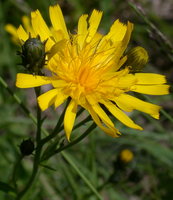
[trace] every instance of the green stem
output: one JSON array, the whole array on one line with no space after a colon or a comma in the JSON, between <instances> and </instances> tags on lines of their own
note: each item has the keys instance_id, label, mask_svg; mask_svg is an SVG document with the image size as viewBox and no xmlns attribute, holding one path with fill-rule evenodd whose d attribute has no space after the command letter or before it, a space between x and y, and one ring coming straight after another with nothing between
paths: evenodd
<instances>
[{"instance_id":1,"label":"green stem","mask_svg":"<svg viewBox=\"0 0 173 200\"><path fill-rule=\"evenodd\" d=\"M60 117L54 129L51 134L44 138L44 140L43 138L41 142L43 145L49 141L53 138L61 131L60 128L61 125L63 121L66 109L69 104L69 100L68 98L67 103L63 111L63 112Z\"/></svg>"},{"instance_id":2,"label":"green stem","mask_svg":"<svg viewBox=\"0 0 173 200\"><path fill-rule=\"evenodd\" d=\"M36 149L34 159L33 165L32 174L26 185L22 191L18 193L16 200L21 200L23 197L25 195L32 185L35 179L39 169L40 158L43 145L41 143L41 111L39 106L37 103L37 125L36 142ZM40 94L40 88L35 88L35 91L37 98Z\"/></svg>"},{"instance_id":3,"label":"green stem","mask_svg":"<svg viewBox=\"0 0 173 200\"><path fill-rule=\"evenodd\" d=\"M101 196L95 188L91 183L85 175L84 177L84 174L80 171L76 165L70 157L66 152L63 152L61 153L65 159L70 165L71 166L72 166L74 170L75 170L85 183L91 190L96 196L99 200L103 200L103 198Z\"/></svg>"},{"instance_id":4,"label":"green stem","mask_svg":"<svg viewBox=\"0 0 173 200\"><path fill-rule=\"evenodd\" d=\"M74 130L88 122L90 119L91 121L91 116L90 115L83 120L74 126L73 130ZM64 127L62 125L59 130L60 131L62 131Z\"/></svg>"},{"instance_id":5,"label":"green stem","mask_svg":"<svg viewBox=\"0 0 173 200\"><path fill-rule=\"evenodd\" d=\"M39 167L39 163L41 152L42 146L38 146L36 150L34 160L32 174L28 182L22 191L19 193L18 194L16 198L16 200L21 200L22 198L30 188L36 177Z\"/></svg>"},{"instance_id":6,"label":"green stem","mask_svg":"<svg viewBox=\"0 0 173 200\"><path fill-rule=\"evenodd\" d=\"M173 118L163 109L160 110L160 111L166 118L170 120L170 122L172 122L173 124Z\"/></svg>"},{"instance_id":7,"label":"green stem","mask_svg":"<svg viewBox=\"0 0 173 200\"><path fill-rule=\"evenodd\" d=\"M53 153L57 154L56 153L62 152L61 151L70 147L78 143L91 133L96 127L96 125L94 121L91 126L80 136L73 141L71 142L67 145L60 148L54 151L56 152Z\"/></svg>"},{"instance_id":8,"label":"green stem","mask_svg":"<svg viewBox=\"0 0 173 200\"><path fill-rule=\"evenodd\" d=\"M63 112L60 117L52 133L48 136L43 139L42 140L42 144L44 144L51 140L53 138L59 133L63 130L63 126L61 126L61 125L63 121L66 109L67 108L69 104L69 100L68 100L66 105L63 111ZM85 121L84 121L77 125L78 126L73 128L75 129L80 126L84 124L86 122L86 118ZM78 117L84 110L82 107L77 114Z\"/></svg>"},{"instance_id":9,"label":"green stem","mask_svg":"<svg viewBox=\"0 0 173 200\"><path fill-rule=\"evenodd\" d=\"M82 140L88 135L96 128L96 124L93 122L91 126L80 136L76 139L65 146L59 148L53 152L52 152L48 155L47 155L43 158L41 158L41 161L47 160L48 159L54 155L59 153L64 150L71 147L72 146L78 143Z\"/></svg>"},{"instance_id":10,"label":"green stem","mask_svg":"<svg viewBox=\"0 0 173 200\"><path fill-rule=\"evenodd\" d=\"M77 114L77 117L81 115L84 110L83 106L82 108L81 106Z\"/></svg>"},{"instance_id":11,"label":"green stem","mask_svg":"<svg viewBox=\"0 0 173 200\"><path fill-rule=\"evenodd\" d=\"M73 130L74 130L88 122L90 119L91 121L91 116L90 115L83 120L77 124L75 125Z\"/></svg>"},{"instance_id":12,"label":"green stem","mask_svg":"<svg viewBox=\"0 0 173 200\"><path fill-rule=\"evenodd\" d=\"M41 110L37 102L37 129L36 140L37 146L38 146L41 140ZM35 88L36 97L38 97L40 94L40 86L39 88Z\"/></svg>"},{"instance_id":13,"label":"green stem","mask_svg":"<svg viewBox=\"0 0 173 200\"><path fill-rule=\"evenodd\" d=\"M58 131L59 132L60 127L63 121L65 113L70 101L70 99L68 99L65 107L62 114L61 115L53 131L51 135L55 135Z\"/></svg>"},{"instance_id":14,"label":"green stem","mask_svg":"<svg viewBox=\"0 0 173 200\"><path fill-rule=\"evenodd\" d=\"M18 168L23 158L23 155L18 155L18 157L13 169L12 177L12 181L15 188L17 191L17 176Z\"/></svg>"}]
</instances>

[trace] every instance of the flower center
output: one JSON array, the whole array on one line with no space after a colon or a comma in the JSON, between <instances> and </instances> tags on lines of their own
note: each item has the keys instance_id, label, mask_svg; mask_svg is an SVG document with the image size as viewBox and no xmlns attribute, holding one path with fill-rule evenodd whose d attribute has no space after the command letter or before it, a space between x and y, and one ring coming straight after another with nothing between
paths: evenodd
<instances>
[{"instance_id":1,"label":"flower center","mask_svg":"<svg viewBox=\"0 0 173 200\"><path fill-rule=\"evenodd\" d=\"M115 92L117 85L117 76L115 68L116 64L115 62L116 60L114 54L109 52L111 49L107 49L97 52L97 45L90 46L87 44L82 50L78 51L78 46L75 44L68 44L56 54L53 56L55 62L50 65L53 70L57 75L58 80L62 80L65 81L64 92L69 95L75 99L82 99L91 94L104 96L109 94L111 92Z\"/></svg>"},{"instance_id":2,"label":"flower center","mask_svg":"<svg viewBox=\"0 0 173 200\"><path fill-rule=\"evenodd\" d=\"M71 90L78 90L78 93L85 93L85 94L93 92L97 87L98 86L101 79L101 72L100 70L95 63L96 62L94 58L95 57L90 55L89 56L88 51L83 50L82 52L77 53L77 47L75 50L72 45L72 47L70 48L66 48L58 55L56 55L56 66L58 66L56 70L56 73L61 80L63 80L68 83Z\"/></svg>"}]
</instances>

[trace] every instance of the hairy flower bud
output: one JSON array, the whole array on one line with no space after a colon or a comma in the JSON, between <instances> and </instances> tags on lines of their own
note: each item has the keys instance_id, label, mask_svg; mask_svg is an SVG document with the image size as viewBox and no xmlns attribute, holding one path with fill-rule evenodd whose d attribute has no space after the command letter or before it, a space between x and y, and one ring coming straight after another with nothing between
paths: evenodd
<instances>
[{"instance_id":1,"label":"hairy flower bud","mask_svg":"<svg viewBox=\"0 0 173 200\"><path fill-rule=\"evenodd\" d=\"M131 72L133 73L142 71L143 67L144 68L148 61L149 57L147 51L142 47L138 46L133 48L127 52L127 60L125 64L127 66L131 66Z\"/></svg>"},{"instance_id":2,"label":"hairy flower bud","mask_svg":"<svg viewBox=\"0 0 173 200\"><path fill-rule=\"evenodd\" d=\"M19 56L20 54L22 58L22 65L30 72L34 74L41 74L41 70L45 64L45 54L46 56L45 50L45 46L46 40L45 42L41 42L39 35L37 38L33 38L29 37L29 39L25 41L25 42L22 46L22 52L19 52Z\"/></svg>"},{"instance_id":3,"label":"hairy flower bud","mask_svg":"<svg viewBox=\"0 0 173 200\"><path fill-rule=\"evenodd\" d=\"M26 139L28 140L24 140L20 145L20 149L21 153L23 156L27 156L31 154L32 154L32 153L34 150L34 144L32 140L30 139Z\"/></svg>"}]
</instances>

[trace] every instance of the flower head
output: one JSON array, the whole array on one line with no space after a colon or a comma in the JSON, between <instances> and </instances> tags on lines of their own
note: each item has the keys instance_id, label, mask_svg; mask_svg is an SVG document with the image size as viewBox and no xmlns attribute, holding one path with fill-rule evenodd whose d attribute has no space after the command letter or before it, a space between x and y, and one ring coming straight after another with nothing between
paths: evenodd
<instances>
[{"instance_id":1,"label":"flower head","mask_svg":"<svg viewBox=\"0 0 173 200\"><path fill-rule=\"evenodd\" d=\"M129 22L124 24L117 20L112 25L109 32L105 35L100 34L97 30L102 16L102 12L94 10L88 20L88 15L83 15L79 18L76 35L68 33L60 7L58 5L50 7L50 17L52 24L51 31L46 25L38 10L31 13L32 34L40 35L42 41L48 39L45 47L49 50L47 68L52 72L52 76L41 76L18 73L17 77L16 86L20 88L26 88L35 87L47 84L51 84L53 88L47 92L38 97L38 103L43 111L53 104L56 108L62 104L69 96L71 100L65 112L64 123L64 128L68 139L70 138L71 132L75 121L78 104L88 111L95 122L104 132L113 137L117 137L120 133L116 128L103 107L104 107L116 118L128 127L141 130L142 128L130 119L123 111L130 112L135 109L146 113L157 119L159 118L159 112L160 106L154 105L139 99L128 94L129 91L153 95L161 95L168 94L168 90L169 86L165 84L166 80L163 75L148 73L140 73L130 74L130 66L123 66L128 57L123 53L127 47L131 34L133 28L133 24ZM26 41L28 36L24 29L20 26L17 32L20 39Z\"/></svg>"}]
</instances>

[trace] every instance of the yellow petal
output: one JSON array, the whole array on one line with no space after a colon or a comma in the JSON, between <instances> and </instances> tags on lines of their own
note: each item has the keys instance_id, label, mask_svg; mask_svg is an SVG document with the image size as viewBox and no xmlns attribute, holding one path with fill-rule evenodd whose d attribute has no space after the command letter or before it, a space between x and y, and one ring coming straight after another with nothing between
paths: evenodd
<instances>
[{"instance_id":1,"label":"yellow petal","mask_svg":"<svg viewBox=\"0 0 173 200\"><path fill-rule=\"evenodd\" d=\"M56 109L58 107L68 98L68 95L65 95L59 88L58 90L58 94L55 100L55 105L54 103Z\"/></svg>"},{"instance_id":2,"label":"yellow petal","mask_svg":"<svg viewBox=\"0 0 173 200\"><path fill-rule=\"evenodd\" d=\"M88 35L86 41L87 43L90 42L93 37L97 31L99 25L102 17L102 12L95 10L94 9L90 17L89 22Z\"/></svg>"},{"instance_id":3,"label":"yellow petal","mask_svg":"<svg viewBox=\"0 0 173 200\"><path fill-rule=\"evenodd\" d=\"M169 94L169 87L171 86L167 85L136 85L131 87L131 91L132 91L145 94L154 95L164 95Z\"/></svg>"},{"instance_id":4,"label":"yellow petal","mask_svg":"<svg viewBox=\"0 0 173 200\"><path fill-rule=\"evenodd\" d=\"M36 35L37 35L37 34L41 36L43 40L47 39L50 35L51 37L51 33L45 22L40 13L39 10L35 10L37 11L31 12L31 20L32 26Z\"/></svg>"},{"instance_id":5,"label":"yellow petal","mask_svg":"<svg viewBox=\"0 0 173 200\"><path fill-rule=\"evenodd\" d=\"M29 36L26 32L21 25L20 25L18 29L17 30L17 34L19 39L23 41L26 41L29 37Z\"/></svg>"},{"instance_id":6,"label":"yellow petal","mask_svg":"<svg viewBox=\"0 0 173 200\"><path fill-rule=\"evenodd\" d=\"M62 31L63 30L56 30L51 27L50 30L51 28L51 32L53 36L53 38L54 38L56 42L58 42L62 40L64 40L64 35Z\"/></svg>"},{"instance_id":7,"label":"yellow petal","mask_svg":"<svg viewBox=\"0 0 173 200\"><path fill-rule=\"evenodd\" d=\"M117 45L117 42L115 42L115 46L117 46L116 49L117 49L115 53L116 58L115 56L115 58L119 60L122 56L125 50L126 49L130 39L133 28L133 24L129 22L127 24L127 29L123 38L122 37L122 41L120 41ZM115 69L118 70L118 68Z\"/></svg>"},{"instance_id":8,"label":"yellow petal","mask_svg":"<svg viewBox=\"0 0 173 200\"><path fill-rule=\"evenodd\" d=\"M133 85L137 82L137 80L133 74L128 74L124 76L123 76L118 79L118 83L117 87L121 87L119 88L124 87L129 87Z\"/></svg>"},{"instance_id":9,"label":"yellow petal","mask_svg":"<svg viewBox=\"0 0 173 200\"><path fill-rule=\"evenodd\" d=\"M124 111L129 112L133 111L135 109L133 105L132 105L128 102L127 104L126 100L126 96L123 95L125 94L121 94L121 95L115 98L111 98L110 100L114 101L119 108Z\"/></svg>"},{"instance_id":10,"label":"yellow petal","mask_svg":"<svg viewBox=\"0 0 173 200\"><path fill-rule=\"evenodd\" d=\"M114 128L114 124L113 123L107 115L96 101L91 96L87 96L87 99L89 103L92 107L92 109L93 109L96 114L97 112L97 114L106 125L110 127Z\"/></svg>"},{"instance_id":11,"label":"yellow petal","mask_svg":"<svg viewBox=\"0 0 173 200\"><path fill-rule=\"evenodd\" d=\"M118 69L126 62L127 58L127 56L123 56L125 57L120 58L117 68Z\"/></svg>"},{"instance_id":12,"label":"yellow petal","mask_svg":"<svg viewBox=\"0 0 173 200\"><path fill-rule=\"evenodd\" d=\"M135 77L138 79L137 84L151 84L149 85L156 84L163 84L167 82L165 76L163 75L151 73L137 73L136 72Z\"/></svg>"},{"instance_id":13,"label":"yellow petal","mask_svg":"<svg viewBox=\"0 0 173 200\"><path fill-rule=\"evenodd\" d=\"M14 25L8 24L6 25L5 26L5 30L9 33L11 34L12 38L11 38L14 43L18 45L20 43L19 40L17 33L17 31L16 27L12 26Z\"/></svg>"},{"instance_id":14,"label":"yellow petal","mask_svg":"<svg viewBox=\"0 0 173 200\"><path fill-rule=\"evenodd\" d=\"M31 35L33 35L33 31L31 25L30 20L28 16L23 16L22 19L23 25L25 29L27 32L27 33L31 33Z\"/></svg>"},{"instance_id":15,"label":"yellow petal","mask_svg":"<svg viewBox=\"0 0 173 200\"><path fill-rule=\"evenodd\" d=\"M66 25L64 19L61 9L59 5L54 5L56 6L50 6L49 9L50 18L53 26L55 30L61 30L63 32L64 36L65 39L69 39L69 35L67 31Z\"/></svg>"},{"instance_id":16,"label":"yellow petal","mask_svg":"<svg viewBox=\"0 0 173 200\"><path fill-rule=\"evenodd\" d=\"M5 26L5 30L13 36L17 38L18 37L17 32L17 31L16 27L12 26L14 25L8 24L6 25Z\"/></svg>"},{"instance_id":17,"label":"yellow petal","mask_svg":"<svg viewBox=\"0 0 173 200\"><path fill-rule=\"evenodd\" d=\"M112 137L119 137L120 133L116 128L109 128L103 125L98 116L92 108L93 107L89 105L85 105L85 109L88 110L88 111L95 122L99 127L99 128L105 132L107 134Z\"/></svg>"},{"instance_id":18,"label":"yellow petal","mask_svg":"<svg viewBox=\"0 0 173 200\"><path fill-rule=\"evenodd\" d=\"M105 101L102 101L102 102L105 106L112 114L115 117L124 124L129 127L134 129L143 130L142 127L141 127L133 122L130 118L115 105L109 101L110 102L106 101L108 102Z\"/></svg>"},{"instance_id":19,"label":"yellow petal","mask_svg":"<svg viewBox=\"0 0 173 200\"><path fill-rule=\"evenodd\" d=\"M121 94L121 95L113 100L112 98L112 100L123 110L129 112L133 110L134 109L144 112L150 115L154 118L158 119L159 117L159 111L161 107L157 105L152 104L141 100L135 97L131 96L127 94Z\"/></svg>"},{"instance_id":20,"label":"yellow petal","mask_svg":"<svg viewBox=\"0 0 173 200\"><path fill-rule=\"evenodd\" d=\"M78 42L80 49L82 49L83 45L87 35L87 25L88 27L87 19L88 15L83 15L79 18L78 25L78 30L77 34L78 32L78 38L77 36Z\"/></svg>"},{"instance_id":21,"label":"yellow petal","mask_svg":"<svg viewBox=\"0 0 173 200\"><path fill-rule=\"evenodd\" d=\"M55 45L53 45L49 53L48 54L49 61L53 56L64 48L65 48L67 43L66 44L66 40L62 40L60 41L55 43Z\"/></svg>"},{"instance_id":22,"label":"yellow petal","mask_svg":"<svg viewBox=\"0 0 173 200\"><path fill-rule=\"evenodd\" d=\"M28 74L18 73L16 79L16 86L19 88L28 88L37 87L43 85L50 84L52 80L52 78L50 77L40 76Z\"/></svg>"},{"instance_id":23,"label":"yellow petal","mask_svg":"<svg viewBox=\"0 0 173 200\"><path fill-rule=\"evenodd\" d=\"M56 80L56 76L55 78L52 78L52 82L51 82L53 86L53 87L57 88L61 88L60 89L68 86L68 84L63 80Z\"/></svg>"},{"instance_id":24,"label":"yellow petal","mask_svg":"<svg viewBox=\"0 0 173 200\"><path fill-rule=\"evenodd\" d=\"M31 22L34 32L36 36L38 35L40 36L42 41L49 39L48 40L46 43L46 50L50 50L50 49L54 44L54 43L51 38L52 37L52 33L51 32L47 26L39 11L40 10L35 10L37 11L31 12Z\"/></svg>"},{"instance_id":25,"label":"yellow petal","mask_svg":"<svg viewBox=\"0 0 173 200\"><path fill-rule=\"evenodd\" d=\"M66 136L69 142L70 138L71 132L74 125L75 119L76 118L77 106L76 102L73 100L72 99L66 110L64 118L64 127L66 135Z\"/></svg>"},{"instance_id":26,"label":"yellow petal","mask_svg":"<svg viewBox=\"0 0 173 200\"><path fill-rule=\"evenodd\" d=\"M39 105L42 111L43 111L45 110L53 104L58 93L58 90L57 89L54 89L50 90L47 92L41 95L37 98L38 102Z\"/></svg>"},{"instance_id":27,"label":"yellow petal","mask_svg":"<svg viewBox=\"0 0 173 200\"><path fill-rule=\"evenodd\" d=\"M125 35L122 41L123 48L123 52L125 50L129 42L131 35L131 34L133 30L133 24L129 22L127 24L127 30Z\"/></svg>"},{"instance_id":28,"label":"yellow petal","mask_svg":"<svg viewBox=\"0 0 173 200\"><path fill-rule=\"evenodd\" d=\"M116 20L111 27L109 33L106 35L106 39L110 39L114 42L118 41L122 41L122 40L124 37L127 30L127 26L119 21L120 20Z\"/></svg>"}]
</instances>

